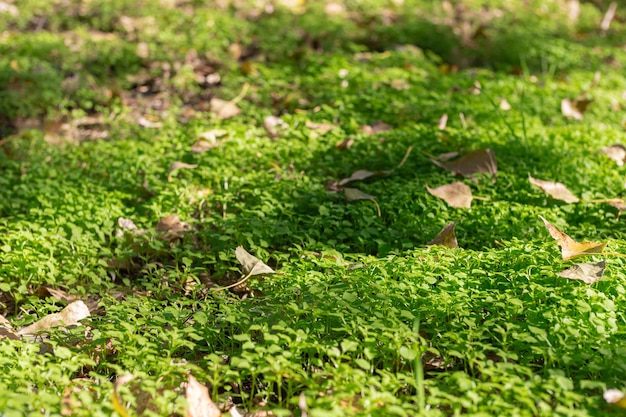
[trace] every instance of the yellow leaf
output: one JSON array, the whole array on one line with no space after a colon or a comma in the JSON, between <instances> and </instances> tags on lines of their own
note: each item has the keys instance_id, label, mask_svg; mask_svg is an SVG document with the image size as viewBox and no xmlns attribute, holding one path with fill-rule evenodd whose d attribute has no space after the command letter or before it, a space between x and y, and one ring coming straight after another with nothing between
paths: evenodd
<instances>
[{"instance_id":1,"label":"yellow leaf","mask_svg":"<svg viewBox=\"0 0 626 417\"><path fill-rule=\"evenodd\" d=\"M577 242L567 235L560 231L541 216L539 216L543 221L551 236L555 239L562 250L562 256L563 260L570 260L578 257L602 253L606 247L607 243L593 242L583 242L581 243Z\"/></svg>"}]
</instances>

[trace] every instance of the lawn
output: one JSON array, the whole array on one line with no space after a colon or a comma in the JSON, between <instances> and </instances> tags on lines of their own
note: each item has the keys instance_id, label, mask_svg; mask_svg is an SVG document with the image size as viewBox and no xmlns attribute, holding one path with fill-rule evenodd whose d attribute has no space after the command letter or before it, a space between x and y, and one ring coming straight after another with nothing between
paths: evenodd
<instances>
[{"instance_id":1,"label":"lawn","mask_svg":"<svg viewBox=\"0 0 626 417\"><path fill-rule=\"evenodd\" d=\"M0 0L0 391L0 416L311 416L624 416L626 381L626 252L624 147L626 122L626 7L620 2L469 0L465 1L387 0L298 1L194 0Z\"/></svg>"}]
</instances>

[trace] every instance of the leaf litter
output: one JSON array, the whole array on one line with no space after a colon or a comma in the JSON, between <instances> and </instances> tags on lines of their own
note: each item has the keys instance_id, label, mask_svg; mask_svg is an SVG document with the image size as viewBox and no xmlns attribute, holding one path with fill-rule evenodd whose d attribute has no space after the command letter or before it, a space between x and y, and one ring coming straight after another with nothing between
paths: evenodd
<instances>
[{"instance_id":1,"label":"leaf litter","mask_svg":"<svg viewBox=\"0 0 626 417\"><path fill-rule=\"evenodd\" d=\"M427 245L435 245L444 246L450 248L459 248L457 239L455 235L455 230L456 222L451 222L446 225L437 235L434 239L427 243Z\"/></svg>"},{"instance_id":2,"label":"leaf litter","mask_svg":"<svg viewBox=\"0 0 626 417\"><path fill-rule=\"evenodd\" d=\"M606 154L611 160L615 161L618 166L623 166L626 159L626 147L620 143L616 143L616 144L602 148L602 152Z\"/></svg>"},{"instance_id":3,"label":"leaf litter","mask_svg":"<svg viewBox=\"0 0 626 417\"><path fill-rule=\"evenodd\" d=\"M452 161L441 161L431 156L427 155L433 163L443 169L450 171L455 175L459 175L467 178L474 179L476 174L486 174L491 176L495 179L497 175L497 164L494 152L489 148L483 148L470 153Z\"/></svg>"},{"instance_id":4,"label":"leaf litter","mask_svg":"<svg viewBox=\"0 0 626 417\"><path fill-rule=\"evenodd\" d=\"M367 194L356 188L349 188L347 187L343 189L345 197L347 201L370 200L375 204L377 211L378 217L381 217L381 210L379 205L374 196Z\"/></svg>"},{"instance_id":5,"label":"leaf litter","mask_svg":"<svg viewBox=\"0 0 626 417\"><path fill-rule=\"evenodd\" d=\"M444 200L449 206L460 208L470 208L473 199L470 187L461 182L455 182L451 184L443 185L433 189L426 185L426 188L430 194Z\"/></svg>"},{"instance_id":6,"label":"leaf litter","mask_svg":"<svg viewBox=\"0 0 626 417\"><path fill-rule=\"evenodd\" d=\"M595 262L577 264L561 272L559 276L570 279L580 280L589 285L594 283L602 279L606 266L606 260Z\"/></svg>"},{"instance_id":7,"label":"leaf litter","mask_svg":"<svg viewBox=\"0 0 626 417\"><path fill-rule=\"evenodd\" d=\"M583 242L581 243L577 242L567 235L559 230L545 219L541 216L540 216L551 236L555 239L562 250L562 256L563 260L570 260L578 257L604 253L603 252L607 245L606 243L594 242Z\"/></svg>"},{"instance_id":8,"label":"leaf litter","mask_svg":"<svg viewBox=\"0 0 626 417\"><path fill-rule=\"evenodd\" d=\"M533 178L529 173L528 178L530 183L539 188L547 194L553 198L568 203L576 203L580 201L565 185L559 182L547 181Z\"/></svg>"}]
</instances>

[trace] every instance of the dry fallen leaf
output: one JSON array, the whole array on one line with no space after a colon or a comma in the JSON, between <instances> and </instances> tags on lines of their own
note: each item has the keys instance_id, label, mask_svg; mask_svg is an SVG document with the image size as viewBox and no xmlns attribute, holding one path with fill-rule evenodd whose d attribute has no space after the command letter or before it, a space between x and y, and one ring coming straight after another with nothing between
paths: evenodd
<instances>
[{"instance_id":1,"label":"dry fallen leaf","mask_svg":"<svg viewBox=\"0 0 626 417\"><path fill-rule=\"evenodd\" d=\"M327 133L335 128L335 125L326 123L319 123L308 121L306 121L305 126L306 127L317 132L319 135L323 135Z\"/></svg>"},{"instance_id":2,"label":"dry fallen leaf","mask_svg":"<svg viewBox=\"0 0 626 417\"><path fill-rule=\"evenodd\" d=\"M208 388L198 382L196 378L191 375L189 375L186 391L186 396L188 407L186 413L186 417L221 417L221 412L214 402L210 399Z\"/></svg>"},{"instance_id":3,"label":"dry fallen leaf","mask_svg":"<svg viewBox=\"0 0 626 417\"><path fill-rule=\"evenodd\" d=\"M434 239L427 243L427 245L437 245L444 246L450 248L459 248L458 243L455 234L454 229L457 222L451 222L446 225L437 235Z\"/></svg>"},{"instance_id":4,"label":"dry fallen leaf","mask_svg":"<svg viewBox=\"0 0 626 417\"><path fill-rule=\"evenodd\" d=\"M615 389L609 389L604 392L603 397L607 403L613 404L617 406L622 408L626 408L626 395L622 391Z\"/></svg>"},{"instance_id":5,"label":"dry fallen leaf","mask_svg":"<svg viewBox=\"0 0 626 417\"><path fill-rule=\"evenodd\" d=\"M159 232L174 236L178 236L189 229L189 223L181 221L178 215L169 215L160 219L155 227L155 231Z\"/></svg>"},{"instance_id":6,"label":"dry fallen leaf","mask_svg":"<svg viewBox=\"0 0 626 417\"><path fill-rule=\"evenodd\" d=\"M4 337L14 340L19 340L19 336L17 334L13 329L11 324L4 316L0 315L0 340Z\"/></svg>"},{"instance_id":7,"label":"dry fallen leaf","mask_svg":"<svg viewBox=\"0 0 626 417\"><path fill-rule=\"evenodd\" d=\"M563 99L561 103L561 110L563 115L568 118L578 120L583 120L583 115L593 101L593 99L577 98L575 99Z\"/></svg>"},{"instance_id":8,"label":"dry fallen leaf","mask_svg":"<svg viewBox=\"0 0 626 417\"><path fill-rule=\"evenodd\" d=\"M350 148L354 143L354 139L352 138L347 138L337 142L335 146L336 148L342 150L346 150Z\"/></svg>"},{"instance_id":9,"label":"dry fallen leaf","mask_svg":"<svg viewBox=\"0 0 626 417\"><path fill-rule=\"evenodd\" d=\"M235 252L237 260L242 264L242 275L247 277L262 274L271 274L276 272L260 260L254 256L250 254L241 246L237 247Z\"/></svg>"},{"instance_id":10,"label":"dry fallen leaf","mask_svg":"<svg viewBox=\"0 0 626 417\"><path fill-rule=\"evenodd\" d=\"M433 189L426 185L426 187L429 193L434 196L442 199L452 207L463 208L470 208L472 200L473 199L470 187L463 183L459 182L457 182L450 184L441 186Z\"/></svg>"},{"instance_id":11,"label":"dry fallen leaf","mask_svg":"<svg viewBox=\"0 0 626 417\"><path fill-rule=\"evenodd\" d=\"M178 161L175 161L177 162L173 162L169 167L169 170L168 181L172 181L174 173L181 169L194 169L198 167L198 164L190 164Z\"/></svg>"},{"instance_id":12,"label":"dry fallen leaf","mask_svg":"<svg viewBox=\"0 0 626 417\"><path fill-rule=\"evenodd\" d=\"M18 335L33 335L40 331L45 330L62 325L70 326L79 324L79 321L89 316L90 312L84 301L74 301L58 313L49 314L38 321L22 329L18 333Z\"/></svg>"},{"instance_id":13,"label":"dry fallen leaf","mask_svg":"<svg viewBox=\"0 0 626 417\"><path fill-rule=\"evenodd\" d=\"M626 147L619 143L604 148L603 146L602 150L608 157L616 162L618 166L623 166L626 159Z\"/></svg>"},{"instance_id":14,"label":"dry fallen leaf","mask_svg":"<svg viewBox=\"0 0 626 417\"><path fill-rule=\"evenodd\" d=\"M365 170L356 170L350 177L342 179L338 183L338 185L342 186L350 182L356 181L360 181L374 176L385 175L392 173L394 171L388 170L371 171Z\"/></svg>"},{"instance_id":15,"label":"dry fallen leaf","mask_svg":"<svg viewBox=\"0 0 626 417\"><path fill-rule=\"evenodd\" d=\"M160 128L162 127L162 123L158 121L154 121L147 118L148 117L140 116L138 120L138 124L143 127L146 128Z\"/></svg>"},{"instance_id":16,"label":"dry fallen leaf","mask_svg":"<svg viewBox=\"0 0 626 417\"><path fill-rule=\"evenodd\" d=\"M355 188L344 188L344 194L347 201L369 200L373 202L377 208L377 212L379 217L381 216L381 212L380 207L374 196L365 193Z\"/></svg>"},{"instance_id":17,"label":"dry fallen leaf","mask_svg":"<svg viewBox=\"0 0 626 417\"><path fill-rule=\"evenodd\" d=\"M445 130L447 126L448 118L448 114L443 114L440 118L438 124L438 129L441 130Z\"/></svg>"},{"instance_id":18,"label":"dry fallen leaf","mask_svg":"<svg viewBox=\"0 0 626 417\"><path fill-rule=\"evenodd\" d=\"M473 152L453 161L447 162L439 161L435 159L431 158L431 161L436 165L451 172L456 175L460 175L467 178L473 178L475 173L481 173L490 175L495 178L497 173L497 164L494 152L488 148L484 148Z\"/></svg>"},{"instance_id":19,"label":"dry fallen leaf","mask_svg":"<svg viewBox=\"0 0 626 417\"><path fill-rule=\"evenodd\" d=\"M607 244L606 243L592 242L586 242L580 243L575 241L567 235L559 230L545 219L541 216L539 216L543 221L551 236L555 239L562 250L562 256L563 260L568 260L587 255L599 254L603 252Z\"/></svg>"},{"instance_id":20,"label":"dry fallen leaf","mask_svg":"<svg viewBox=\"0 0 626 417\"><path fill-rule=\"evenodd\" d=\"M388 131L392 129L392 126L384 122L380 121L376 121L369 125L367 125L361 126L360 130L364 133L369 134L377 134L383 132Z\"/></svg>"},{"instance_id":21,"label":"dry fallen leaf","mask_svg":"<svg viewBox=\"0 0 626 417\"><path fill-rule=\"evenodd\" d=\"M606 266L606 261L603 260L598 262L583 263L577 264L572 267L561 272L559 276L570 279L580 280L587 284L592 284L602 279Z\"/></svg>"},{"instance_id":22,"label":"dry fallen leaf","mask_svg":"<svg viewBox=\"0 0 626 417\"><path fill-rule=\"evenodd\" d=\"M530 183L536 186L549 195L555 199L563 201L567 203L575 203L580 201L572 192L567 189L565 185L559 182L546 181L538 179L533 178L529 173L528 176Z\"/></svg>"},{"instance_id":23,"label":"dry fallen leaf","mask_svg":"<svg viewBox=\"0 0 626 417\"><path fill-rule=\"evenodd\" d=\"M281 131L287 128L289 126L281 118L274 116L268 116L264 119L263 126L269 137L273 139L280 137Z\"/></svg>"},{"instance_id":24,"label":"dry fallen leaf","mask_svg":"<svg viewBox=\"0 0 626 417\"><path fill-rule=\"evenodd\" d=\"M198 135L198 139L196 143L192 146L191 151L195 153L200 153L208 151L218 146L219 144L218 139L228 134L227 130L218 129L214 129L202 133Z\"/></svg>"},{"instance_id":25,"label":"dry fallen leaf","mask_svg":"<svg viewBox=\"0 0 626 417\"><path fill-rule=\"evenodd\" d=\"M512 107L511 106L506 99L507 98L501 98L499 105L499 108L504 111L508 111L511 110Z\"/></svg>"},{"instance_id":26,"label":"dry fallen leaf","mask_svg":"<svg viewBox=\"0 0 626 417\"><path fill-rule=\"evenodd\" d=\"M236 116L241 113L241 109L237 105L230 101L227 101L216 98L210 99L209 107L210 111L215 114L218 118L223 119L228 119Z\"/></svg>"}]
</instances>

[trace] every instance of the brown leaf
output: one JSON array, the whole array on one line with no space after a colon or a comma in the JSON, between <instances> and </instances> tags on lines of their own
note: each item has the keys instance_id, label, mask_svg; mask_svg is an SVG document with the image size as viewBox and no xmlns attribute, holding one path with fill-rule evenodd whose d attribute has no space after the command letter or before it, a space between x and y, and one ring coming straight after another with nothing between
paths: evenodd
<instances>
[{"instance_id":1,"label":"brown leaf","mask_svg":"<svg viewBox=\"0 0 626 417\"><path fill-rule=\"evenodd\" d=\"M221 413L218 407L211 399L209 393L208 388L197 381L195 377L189 375L186 391L186 397L188 405L186 413L186 417L220 417Z\"/></svg>"},{"instance_id":2,"label":"brown leaf","mask_svg":"<svg viewBox=\"0 0 626 417\"><path fill-rule=\"evenodd\" d=\"M446 225L437 235L434 239L427 243L427 245L437 245L444 246L450 248L459 248L458 243L455 234L454 229L457 222L451 222Z\"/></svg>"},{"instance_id":3,"label":"brown leaf","mask_svg":"<svg viewBox=\"0 0 626 417\"><path fill-rule=\"evenodd\" d=\"M350 148L354 143L354 139L352 138L347 138L337 142L335 146L338 149L342 150L346 150Z\"/></svg>"},{"instance_id":4,"label":"brown leaf","mask_svg":"<svg viewBox=\"0 0 626 417\"><path fill-rule=\"evenodd\" d=\"M448 118L448 114L443 114L440 118L438 124L438 129L441 130L445 130L447 126Z\"/></svg>"},{"instance_id":5,"label":"brown leaf","mask_svg":"<svg viewBox=\"0 0 626 417\"><path fill-rule=\"evenodd\" d=\"M323 135L334 129L335 129L336 126L332 124L324 123L317 123L309 121L306 121L305 126L306 127L310 129L315 131L321 135Z\"/></svg>"},{"instance_id":6,"label":"brown leaf","mask_svg":"<svg viewBox=\"0 0 626 417\"><path fill-rule=\"evenodd\" d=\"M242 265L242 275L247 276L252 276L262 274L271 274L276 272L260 260L246 251L242 246L237 246L235 253L238 260Z\"/></svg>"},{"instance_id":7,"label":"brown leaf","mask_svg":"<svg viewBox=\"0 0 626 417\"><path fill-rule=\"evenodd\" d=\"M219 144L218 139L228 134L227 130L218 129L214 129L202 133L198 135L198 139L196 143L192 146L191 151L195 153L200 153L208 151L218 146Z\"/></svg>"},{"instance_id":8,"label":"brown leaf","mask_svg":"<svg viewBox=\"0 0 626 417\"><path fill-rule=\"evenodd\" d=\"M189 224L181 221L178 215L169 215L160 219L157 224L155 228L157 232L167 233L175 235L179 235L183 232L189 230Z\"/></svg>"},{"instance_id":9,"label":"brown leaf","mask_svg":"<svg viewBox=\"0 0 626 417\"><path fill-rule=\"evenodd\" d=\"M374 176L385 175L392 173L394 171L388 170L371 171L365 170L356 170L350 177L342 179L338 183L339 186L342 186L350 182L364 180Z\"/></svg>"},{"instance_id":10,"label":"brown leaf","mask_svg":"<svg viewBox=\"0 0 626 417\"><path fill-rule=\"evenodd\" d=\"M219 119L228 119L236 116L241 113L241 109L235 104L229 101L222 100L217 98L210 99L209 110L216 115Z\"/></svg>"},{"instance_id":11,"label":"brown leaf","mask_svg":"<svg viewBox=\"0 0 626 417\"><path fill-rule=\"evenodd\" d=\"M552 198L563 201L567 203L576 203L580 200L572 193L567 189L565 185L559 182L546 181L534 178L528 173L529 182L539 188L547 194L551 196Z\"/></svg>"},{"instance_id":12,"label":"brown leaf","mask_svg":"<svg viewBox=\"0 0 626 417\"><path fill-rule=\"evenodd\" d=\"M381 217L381 212L380 207L374 196L365 193L355 188L347 188L347 187L343 189L346 200L349 201L368 200L372 201L375 205L377 209L378 216Z\"/></svg>"},{"instance_id":13,"label":"brown leaf","mask_svg":"<svg viewBox=\"0 0 626 417\"><path fill-rule=\"evenodd\" d=\"M484 148L473 152L453 161L447 162L439 161L431 158L431 161L438 166L451 172L456 175L460 175L467 178L473 178L475 173L481 173L490 175L496 178L497 170L497 164L495 155L490 148Z\"/></svg>"},{"instance_id":14,"label":"brown leaf","mask_svg":"<svg viewBox=\"0 0 626 417\"><path fill-rule=\"evenodd\" d=\"M198 165L196 164L190 164L178 161L176 161L171 164L169 168L169 172L171 173L180 169L194 169L198 167Z\"/></svg>"},{"instance_id":15,"label":"brown leaf","mask_svg":"<svg viewBox=\"0 0 626 417\"><path fill-rule=\"evenodd\" d=\"M575 241L567 235L559 230L545 219L541 216L539 216L543 221L551 236L555 239L562 250L562 256L563 260L568 260L583 256L602 253L607 245L606 243L592 242L586 242L580 243Z\"/></svg>"},{"instance_id":16,"label":"brown leaf","mask_svg":"<svg viewBox=\"0 0 626 417\"><path fill-rule=\"evenodd\" d=\"M387 131L392 130L392 126L388 125L387 123L380 121L376 121L369 125L367 125L361 126L360 130L364 133L369 134L376 134Z\"/></svg>"},{"instance_id":17,"label":"brown leaf","mask_svg":"<svg viewBox=\"0 0 626 417\"><path fill-rule=\"evenodd\" d=\"M68 304L72 302L77 301L80 297L76 295L72 295L62 290L55 289L51 287L41 286L38 290L38 296L41 298L49 297L50 296L55 298L58 300Z\"/></svg>"},{"instance_id":18,"label":"brown leaf","mask_svg":"<svg viewBox=\"0 0 626 417\"><path fill-rule=\"evenodd\" d=\"M58 313L49 314L38 321L28 326L21 329L18 333L18 335L33 335L40 331L45 330L65 324L66 326L79 324L79 321L89 316L90 312L84 301L74 301Z\"/></svg>"},{"instance_id":19,"label":"brown leaf","mask_svg":"<svg viewBox=\"0 0 626 417\"><path fill-rule=\"evenodd\" d=\"M473 199L470 187L463 183L459 182L456 182L451 184L445 185L432 189L426 184L427 191L432 195L442 199L452 207L463 208L470 208L472 200Z\"/></svg>"},{"instance_id":20,"label":"brown leaf","mask_svg":"<svg viewBox=\"0 0 626 417\"><path fill-rule=\"evenodd\" d=\"M583 115L593 101L593 99L577 98L575 99L563 99L561 103L561 110L563 115L568 118L578 120L583 120Z\"/></svg>"},{"instance_id":21,"label":"brown leaf","mask_svg":"<svg viewBox=\"0 0 626 417\"><path fill-rule=\"evenodd\" d=\"M583 263L577 264L572 267L561 272L559 276L570 279L580 280L589 285L594 283L602 279L606 266L606 261L603 260L598 262Z\"/></svg>"},{"instance_id":22,"label":"brown leaf","mask_svg":"<svg viewBox=\"0 0 626 417\"><path fill-rule=\"evenodd\" d=\"M273 139L280 137L281 131L287 128L289 126L281 118L274 116L268 116L264 119L263 126L269 137Z\"/></svg>"},{"instance_id":23,"label":"brown leaf","mask_svg":"<svg viewBox=\"0 0 626 417\"><path fill-rule=\"evenodd\" d=\"M11 324L4 316L0 315L0 340L4 337L14 340L19 340L19 336L17 334L13 329Z\"/></svg>"},{"instance_id":24,"label":"brown leaf","mask_svg":"<svg viewBox=\"0 0 626 417\"><path fill-rule=\"evenodd\" d=\"M142 116L138 118L138 123L141 127L148 128L159 128L163 127L161 122L148 119L147 117Z\"/></svg>"},{"instance_id":25,"label":"brown leaf","mask_svg":"<svg viewBox=\"0 0 626 417\"><path fill-rule=\"evenodd\" d=\"M603 147L602 150L608 157L616 162L618 166L623 166L626 159L626 147L619 143L607 147Z\"/></svg>"}]
</instances>

